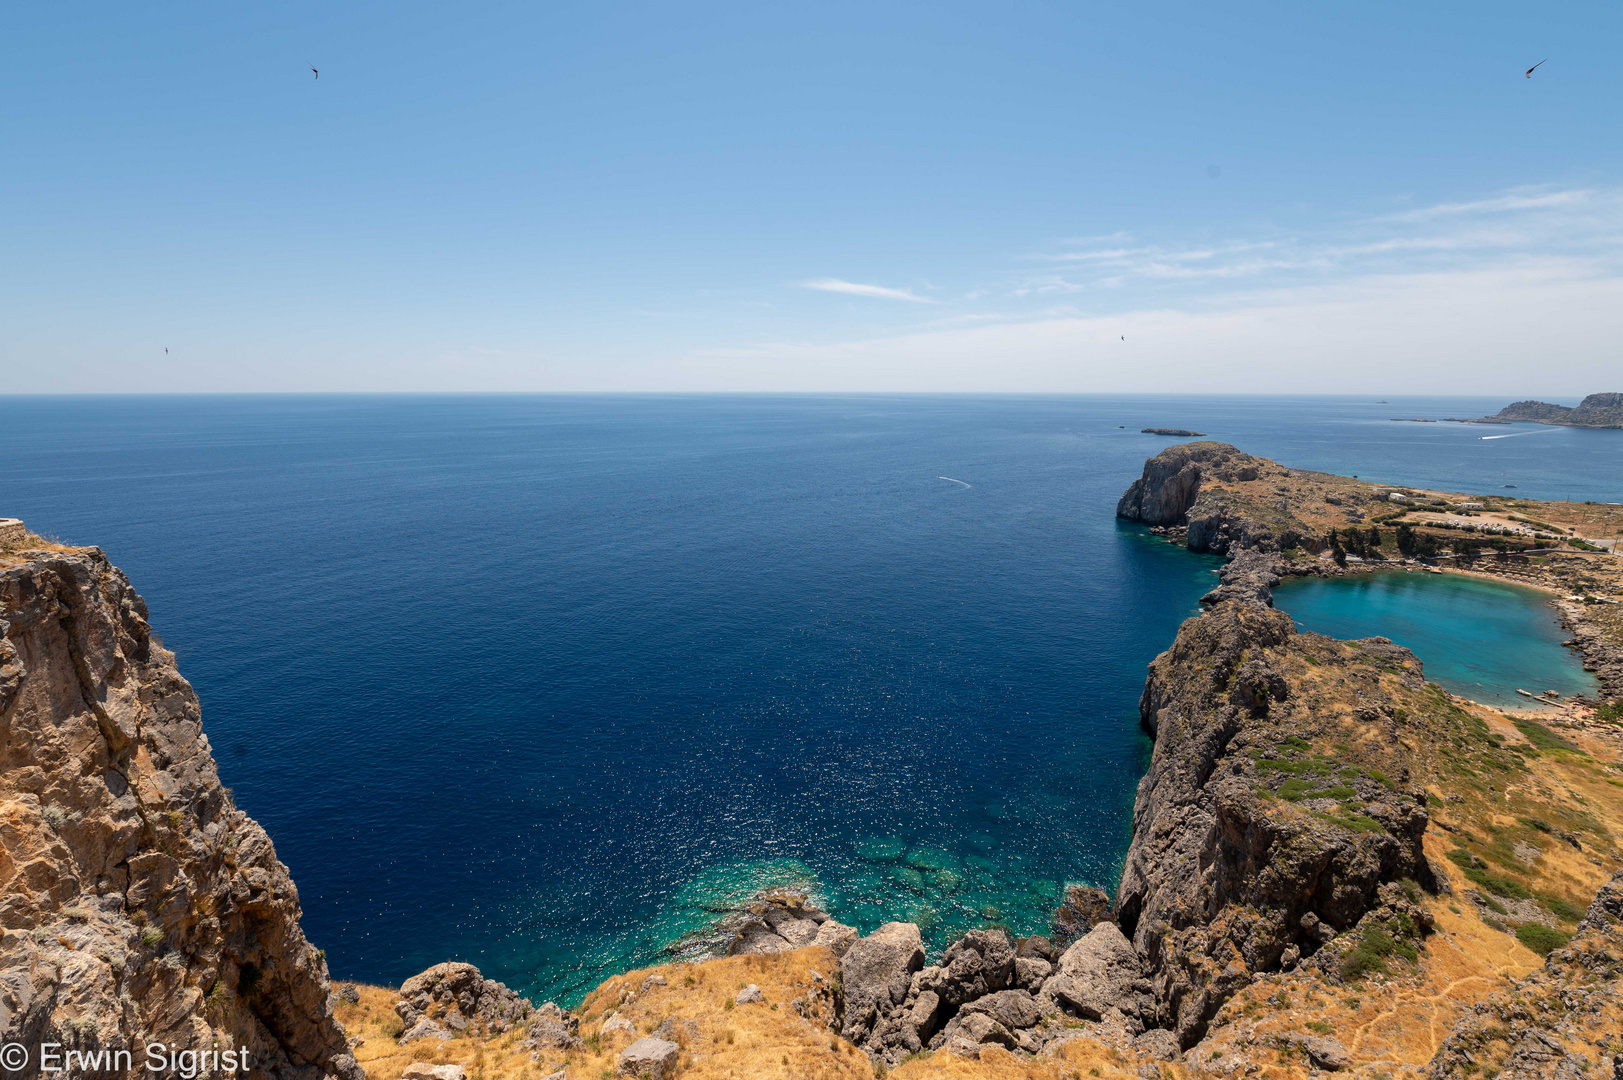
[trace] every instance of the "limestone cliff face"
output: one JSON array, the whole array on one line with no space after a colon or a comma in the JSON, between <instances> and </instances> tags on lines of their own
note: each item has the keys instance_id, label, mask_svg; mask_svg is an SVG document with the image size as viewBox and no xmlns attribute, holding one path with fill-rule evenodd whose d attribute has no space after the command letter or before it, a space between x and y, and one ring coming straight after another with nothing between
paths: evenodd
<instances>
[{"instance_id":1,"label":"limestone cliff face","mask_svg":"<svg viewBox=\"0 0 1623 1080\"><path fill-rule=\"evenodd\" d=\"M1332 959L1316 955L1327 942L1382 905L1382 886L1408 879L1432 882L1420 842L1428 822L1424 793L1410 784L1401 746L1418 735L1415 700L1428 697L1417 660L1382 638L1352 644L1295 632L1291 619L1264 600L1237 595L1184 625L1171 648L1154 662L1140 703L1144 723L1156 735L1151 767L1138 788L1132 840L1117 897L1118 919L1148 963L1162 1022L1188 1047L1201 1038L1218 1007L1257 974Z\"/></svg>"},{"instance_id":2,"label":"limestone cliff face","mask_svg":"<svg viewBox=\"0 0 1623 1080\"><path fill-rule=\"evenodd\" d=\"M1270 507L1256 485L1300 499L1303 484L1337 499L1357 493L1322 476L1292 471L1218 443L1174 447L1150 461L1121 501L1121 516L1156 522L1188 521L1188 547L1230 553L1220 586L1203 599L1210 611L1184 624L1171 647L1153 662L1140 703L1143 722L1156 738L1151 764L1137 791L1133 838L1116 899L1119 922L1147 963L1157 1005L1153 1021L1173 1030L1185 1048L1199 1040L1222 1002L1263 973L1311 963L1332 968L1340 950L1325 945L1366 918L1413 919L1410 902L1390 890L1405 879L1428 885L1434 880L1420 842L1428 822L1425 793L1410 778L1404 746L1460 722L1424 681L1418 660L1382 638L1349 644L1297 631L1290 617L1272 607L1281 562L1275 547L1298 527L1285 499ZM1279 520L1257 518L1274 509Z\"/></svg>"},{"instance_id":3,"label":"limestone cliff face","mask_svg":"<svg viewBox=\"0 0 1623 1080\"><path fill-rule=\"evenodd\" d=\"M1305 480L1322 481L1341 479L1287 469L1274 462L1243 453L1232 446L1214 441L1174 445L1146 462L1142 476L1129 487L1118 503L1117 516L1159 527L1186 527L1190 550L1229 554L1244 549L1278 550L1310 540L1317 532L1295 516L1290 505Z\"/></svg>"},{"instance_id":4,"label":"limestone cliff face","mask_svg":"<svg viewBox=\"0 0 1623 1080\"><path fill-rule=\"evenodd\" d=\"M0 980L0 1039L34 1047L44 1040L86 1050L132 1048L133 1070L98 1075L148 1077L140 1048L152 1040L183 1049L247 1049L257 1066L248 1075L286 1080L364 1080L330 1007L325 959L301 933L298 894L264 830L235 806L218 778L195 694L149 629L145 604L99 550L25 552L0 570ZM36 1057L22 1076L38 1075Z\"/></svg>"}]
</instances>

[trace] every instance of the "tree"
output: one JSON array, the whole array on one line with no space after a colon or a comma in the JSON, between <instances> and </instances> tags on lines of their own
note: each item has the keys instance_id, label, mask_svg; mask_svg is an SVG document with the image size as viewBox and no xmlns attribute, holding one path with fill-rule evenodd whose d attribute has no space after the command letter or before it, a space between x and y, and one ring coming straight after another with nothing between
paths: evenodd
<instances>
[{"instance_id":1,"label":"tree","mask_svg":"<svg viewBox=\"0 0 1623 1080\"><path fill-rule=\"evenodd\" d=\"M1338 566L1346 567L1347 553L1335 529L1330 529L1328 540L1333 560Z\"/></svg>"},{"instance_id":2,"label":"tree","mask_svg":"<svg viewBox=\"0 0 1623 1080\"><path fill-rule=\"evenodd\" d=\"M1405 523L1401 523L1397 526L1396 535L1396 542L1399 552L1406 557L1413 557L1417 551L1416 535L1412 527Z\"/></svg>"}]
</instances>

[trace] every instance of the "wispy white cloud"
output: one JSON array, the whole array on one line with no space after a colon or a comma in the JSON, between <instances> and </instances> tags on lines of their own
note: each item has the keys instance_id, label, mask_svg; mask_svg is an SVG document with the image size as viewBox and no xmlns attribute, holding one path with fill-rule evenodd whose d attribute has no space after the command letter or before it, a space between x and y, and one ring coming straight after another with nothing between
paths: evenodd
<instances>
[{"instance_id":1,"label":"wispy white cloud","mask_svg":"<svg viewBox=\"0 0 1623 1080\"><path fill-rule=\"evenodd\" d=\"M887 299L929 304L938 302L930 298L921 296L905 289L898 289L869 284L858 283L832 278L822 278L801 282L802 287L816 290L882 299Z\"/></svg>"},{"instance_id":2,"label":"wispy white cloud","mask_svg":"<svg viewBox=\"0 0 1623 1080\"><path fill-rule=\"evenodd\" d=\"M1194 246L1145 243L1045 253L1028 257L1030 261L1045 262L1059 270L1014 275L1008 287L1014 296L1143 288L1193 287L1202 280L1268 283L1305 278L1323 280L1372 274L1471 269L1521 255L1567 254L1616 260L1623 252L1623 191L1592 189L1520 190L1484 199L1442 203L1397 214L1346 221L1290 235L1244 239Z\"/></svg>"},{"instance_id":3,"label":"wispy white cloud","mask_svg":"<svg viewBox=\"0 0 1623 1080\"><path fill-rule=\"evenodd\" d=\"M1455 203L1445 203L1387 216L1384 220L1399 222L1421 222L1449 216L1500 213L1571 206L1585 202L1596 193L1591 190L1569 190L1534 194L1509 194L1489 199Z\"/></svg>"}]
</instances>

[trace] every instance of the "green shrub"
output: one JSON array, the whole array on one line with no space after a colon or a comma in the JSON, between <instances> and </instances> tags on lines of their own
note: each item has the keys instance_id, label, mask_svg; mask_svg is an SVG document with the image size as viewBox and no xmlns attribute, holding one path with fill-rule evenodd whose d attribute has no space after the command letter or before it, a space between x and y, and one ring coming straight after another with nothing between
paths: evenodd
<instances>
[{"instance_id":1,"label":"green shrub","mask_svg":"<svg viewBox=\"0 0 1623 1080\"><path fill-rule=\"evenodd\" d=\"M1468 879L1498 896L1514 899L1528 899L1532 894L1526 887L1515 881L1494 875L1482 868L1472 867L1464 869Z\"/></svg>"},{"instance_id":2,"label":"green shrub","mask_svg":"<svg viewBox=\"0 0 1623 1080\"><path fill-rule=\"evenodd\" d=\"M1492 874L1486 868L1485 864L1465 848L1457 848L1447 853L1446 857L1460 867L1469 880L1498 896L1516 899L1526 899L1533 895L1526 887L1515 881Z\"/></svg>"},{"instance_id":3,"label":"green shrub","mask_svg":"<svg viewBox=\"0 0 1623 1080\"><path fill-rule=\"evenodd\" d=\"M1570 940L1569 935L1539 923L1527 923L1517 928L1515 932L1516 939L1531 950L1541 955L1547 955L1554 950L1563 946Z\"/></svg>"},{"instance_id":4,"label":"green shrub","mask_svg":"<svg viewBox=\"0 0 1623 1080\"><path fill-rule=\"evenodd\" d=\"M1573 744L1542 725L1530 720L1513 716L1506 716L1536 749L1541 751L1562 750L1583 754L1581 750Z\"/></svg>"},{"instance_id":5,"label":"green shrub","mask_svg":"<svg viewBox=\"0 0 1623 1080\"><path fill-rule=\"evenodd\" d=\"M1563 921L1575 923L1581 921L1585 913L1583 909L1559 897L1542 894L1539 898L1545 907Z\"/></svg>"}]
</instances>

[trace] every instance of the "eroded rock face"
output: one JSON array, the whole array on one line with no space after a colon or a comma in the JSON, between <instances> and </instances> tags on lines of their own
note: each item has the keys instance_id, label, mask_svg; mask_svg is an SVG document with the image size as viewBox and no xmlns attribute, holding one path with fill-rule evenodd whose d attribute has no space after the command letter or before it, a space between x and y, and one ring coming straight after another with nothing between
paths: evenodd
<instances>
[{"instance_id":1,"label":"eroded rock face","mask_svg":"<svg viewBox=\"0 0 1623 1080\"><path fill-rule=\"evenodd\" d=\"M1257 460L1226 444L1214 442L1195 442L1170 447L1146 462L1142 476L1131 484L1118 503L1117 516L1155 526L1181 525L1190 520L1190 512L1196 504L1203 480L1218 475L1243 475L1245 479L1256 479Z\"/></svg>"},{"instance_id":2,"label":"eroded rock face","mask_svg":"<svg viewBox=\"0 0 1623 1080\"><path fill-rule=\"evenodd\" d=\"M35 1044L46 1040L85 1050L160 1041L184 1050L239 1046L250 1053L265 1077L365 1080L331 1011L325 960L301 933L298 894L263 828L234 807L218 778L195 694L150 632L145 603L99 550L40 552L0 572L0 889L0 1000L8 1023L0 1039ZM132 1075L146 1076L138 1053Z\"/></svg>"},{"instance_id":3,"label":"eroded rock face","mask_svg":"<svg viewBox=\"0 0 1623 1080\"><path fill-rule=\"evenodd\" d=\"M1122 1015L1130 1031L1143 1031L1146 1020L1154 1020L1157 1010L1145 962L1115 924L1106 922L1098 925L1088 934L1068 948L1060 958L1055 972L1042 986L1042 996L1067 1013L1095 1021L1103 1019L1114 1010Z\"/></svg>"},{"instance_id":4,"label":"eroded rock face","mask_svg":"<svg viewBox=\"0 0 1623 1080\"><path fill-rule=\"evenodd\" d=\"M1173 446L1147 461L1142 476L1133 482L1118 503L1117 516L1162 529L1182 528L1188 549L1229 555L1250 549L1272 552L1306 542L1318 549L1317 531L1306 524L1292 508L1291 492L1317 491L1322 480L1342 480L1291 470L1269 460L1248 455L1227 444L1205 441Z\"/></svg>"},{"instance_id":5,"label":"eroded rock face","mask_svg":"<svg viewBox=\"0 0 1623 1080\"><path fill-rule=\"evenodd\" d=\"M851 946L840 962L845 1006L844 1036L859 1046L892 1011L906 1000L914 972L923 968L924 956L921 934L916 924L893 922L883 925Z\"/></svg>"},{"instance_id":6,"label":"eroded rock face","mask_svg":"<svg viewBox=\"0 0 1623 1080\"><path fill-rule=\"evenodd\" d=\"M1400 739L1413 713L1386 700L1392 689L1424 695L1418 663L1387 641L1350 646L1297 632L1288 616L1257 601L1230 600L1185 623L1171 648L1154 662L1141 702L1143 722L1157 737L1151 765L1138 790L1133 837L1117 899L1118 919L1148 964L1157 1011L1145 1024L1172 1028L1185 1048L1200 1039L1217 1007L1259 973L1316 953L1327 938L1352 926L1380 902L1380 887L1404 878L1432 881L1420 844L1428 819L1423 796L1402 788ZM1299 775L1318 776L1307 738L1354 742L1382 758L1378 784L1345 760L1322 768L1350 770L1346 784L1304 782ZM1344 673L1347 696L1364 710L1346 720L1324 694L1297 693L1293 680L1327 668ZM1344 809L1355 802L1361 807L1354 818Z\"/></svg>"}]
</instances>

